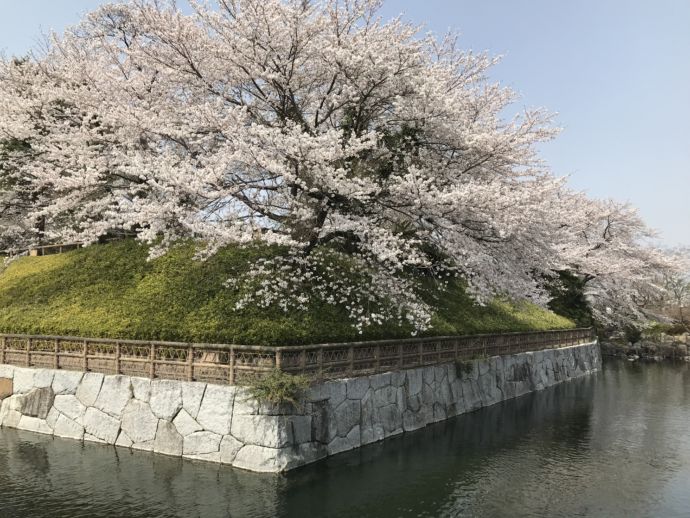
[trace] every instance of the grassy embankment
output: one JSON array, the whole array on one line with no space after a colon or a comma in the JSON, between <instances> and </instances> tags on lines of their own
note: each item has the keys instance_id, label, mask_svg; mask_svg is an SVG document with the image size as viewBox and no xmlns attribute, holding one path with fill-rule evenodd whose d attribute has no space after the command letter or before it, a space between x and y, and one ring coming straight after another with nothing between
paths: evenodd
<instances>
[{"instance_id":1,"label":"grassy embankment","mask_svg":"<svg viewBox=\"0 0 690 518\"><path fill-rule=\"evenodd\" d=\"M244 271L260 256L271 252L266 249L226 249L204 262L190 260L193 254L192 246L179 246L161 258L147 262L147 249L132 241L124 241L43 257L25 257L12 262L0 275L0 332L122 338L251 344L291 344L387 338L410 337L410 329L389 325L367 328L361 336L352 328L343 308L315 304L305 312L285 313L279 309L262 309L250 307L237 312L234 308L241 292L224 287L224 281ZM497 301L485 307L474 305L459 283L436 298L433 329L425 334L439 335L537 330L573 327L572 321L531 304Z\"/></svg>"}]
</instances>

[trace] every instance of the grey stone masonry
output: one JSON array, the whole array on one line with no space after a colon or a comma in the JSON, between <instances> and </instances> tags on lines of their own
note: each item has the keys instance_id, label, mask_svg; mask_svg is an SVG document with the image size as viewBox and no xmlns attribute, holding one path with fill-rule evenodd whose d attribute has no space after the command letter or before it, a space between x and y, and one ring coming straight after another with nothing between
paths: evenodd
<instances>
[{"instance_id":1,"label":"grey stone masonry","mask_svg":"<svg viewBox=\"0 0 690 518\"><path fill-rule=\"evenodd\" d=\"M600 345L592 343L583 345L423 367L349 379L334 380L313 385L297 407L268 405L252 400L245 388L188 382L36 369L0 365L0 425L61 437L220 463L258 472L281 472L402 433L597 371L601 365Z\"/></svg>"}]
</instances>

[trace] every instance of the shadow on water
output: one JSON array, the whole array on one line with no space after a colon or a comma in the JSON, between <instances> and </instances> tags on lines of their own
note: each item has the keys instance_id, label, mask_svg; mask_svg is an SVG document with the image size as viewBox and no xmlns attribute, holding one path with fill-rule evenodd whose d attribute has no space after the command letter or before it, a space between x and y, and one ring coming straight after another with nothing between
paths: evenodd
<instances>
[{"instance_id":1,"label":"shadow on water","mask_svg":"<svg viewBox=\"0 0 690 518\"><path fill-rule=\"evenodd\" d=\"M70 441L11 430L0 430L0 516L138 517L151 516L307 517L475 516L685 516L690 508L690 443L688 439L690 371L686 366L631 365L621 362L608 362L602 373L498 405L302 468L285 476L252 474L231 468Z\"/></svg>"}]
</instances>

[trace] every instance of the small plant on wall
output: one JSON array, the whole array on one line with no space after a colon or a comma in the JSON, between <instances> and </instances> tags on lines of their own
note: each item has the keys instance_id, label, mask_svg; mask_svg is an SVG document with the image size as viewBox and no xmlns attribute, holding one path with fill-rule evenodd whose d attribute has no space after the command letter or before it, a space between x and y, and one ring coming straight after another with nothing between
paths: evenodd
<instances>
[{"instance_id":1,"label":"small plant on wall","mask_svg":"<svg viewBox=\"0 0 690 518\"><path fill-rule=\"evenodd\" d=\"M249 386L249 392L252 397L259 401L276 405L289 404L296 408L299 406L299 402L302 396L308 388L310 384L310 379L306 376L289 374L278 369L274 369L267 375L259 379Z\"/></svg>"}]
</instances>

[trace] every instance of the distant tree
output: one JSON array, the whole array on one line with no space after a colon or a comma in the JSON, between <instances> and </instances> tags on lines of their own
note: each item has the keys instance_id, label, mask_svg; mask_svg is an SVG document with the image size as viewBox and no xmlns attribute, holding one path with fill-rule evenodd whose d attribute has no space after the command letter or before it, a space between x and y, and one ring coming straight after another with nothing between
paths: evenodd
<instances>
[{"instance_id":1,"label":"distant tree","mask_svg":"<svg viewBox=\"0 0 690 518\"><path fill-rule=\"evenodd\" d=\"M673 311L677 311L678 320L681 326L690 332L690 325L685 314L685 310L690 303L690 275L687 270L683 270L679 269L680 270L667 272L663 277L667 295L667 304L670 305ZM690 263L690 254L686 251L676 251L676 256L681 263L687 268Z\"/></svg>"},{"instance_id":2,"label":"distant tree","mask_svg":"<svg viewBox=\"0 0 690 518\"><path fill-rule=\"evenodd\" d=\"M5 61L0 68L0 136L30 143L33 156L26 164L12 154L8 161L41 195L29 218L46 218L48 236L91 243L112 232L132 232L159 253L181 238L195 239L206 256L224 245L262 242L285 247L283 258L258 263L246 282L258 283L249 303L302 307L309 300L345 305L358 328L387 319L409 320L419 331L429 326L430 308L423 302L417 280L429 276L441 282L461 274L479 303L499 294L547 304L548 288L563 270L579 277L598 317L624 321L638 317L637 300L646 290L656 290L652 272L666 267L663 256L643 241L652 234L628 206L594 201L570 190L538 159L536 145L555 136L549 113L530 109L507 121L502 116L517 96L509 89L489 81L486 74L496 59L458 49L453 36L439 40L398 19L387 22L378 19L379 0L219 0L213 3L193 2L193 15L183 15L172 1L137 0L103 6L54 41L45 56L23 65ZM318 287L305 293L307 283Z\"/></svg>"}]
</instances>

